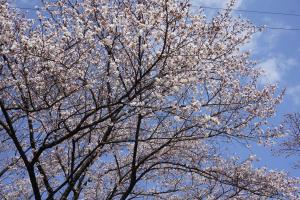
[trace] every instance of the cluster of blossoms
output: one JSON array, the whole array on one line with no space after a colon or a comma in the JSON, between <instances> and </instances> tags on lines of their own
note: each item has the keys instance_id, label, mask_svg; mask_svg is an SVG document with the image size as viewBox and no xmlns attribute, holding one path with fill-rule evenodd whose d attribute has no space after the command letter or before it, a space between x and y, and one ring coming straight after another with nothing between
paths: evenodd
<instances>
[{"instance_id":1,"label":"cluster of blossoms","mask_svg":"<svg viewBox=\"0 0 300 200\"><path fill-rule=\"evenodd\" d=\"M212 19L207 21L202 12L194 15L189 1L161 0L58 0L45 2L37 14L37 19L29 20L5 3L0 5L0 134L2 143L0 147L0 196L7 199L127 199L135 198L164 199L262 199L267 198L298 199L297 180L288 177L283 173L252 168L251 159L244 162L229 159L221 155L218 141L245 140L267 141L281 134L262 131L267 119L274 114L276 105L281 101L281 95L275 96L276 87L271 85L257 86L261 72L249 59L249 53L241 51L240 47L248 41L256 29L250 22L229 15L234 2Z\"/></svg>"}]
</instances>

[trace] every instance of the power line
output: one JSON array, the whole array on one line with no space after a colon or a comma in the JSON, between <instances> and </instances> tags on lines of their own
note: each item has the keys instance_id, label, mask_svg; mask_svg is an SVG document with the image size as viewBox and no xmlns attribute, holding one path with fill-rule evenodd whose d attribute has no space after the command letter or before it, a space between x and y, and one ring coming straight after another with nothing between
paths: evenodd
<instances>
[{"instance_id":1,"label":"power line","mask_svg":"<svg viewBox=\"0 0 300 200\"><path fill-rule=\"evenodd\" d=\"M273 27L265 26L264 28L268 29L277 30L293 31L300 31L300 28L291 28L277 27Z\"/></svg>"},{"instance_id":2,"label":"power line","mask_svg":"<svg viewBox=\"0 0 300 200\"><path fill-rule=\"evenodd\" d=\"M40 10L42 9L35 7L37 8L26 7L22 7L10 6L10 8L24 10Z\"/></svg>"},{"instance_id":3,"label":"power line","mask_svg":"<svg viewBox=\"0 0 300 200\"><path fill-rule=\"evenodd\" d=\"M295 13L279 12L264 11L256 10L238 9L231 9L232 11L241 12L253 13L262 14L279 15L291 16L300 17L300 14ZM225 10L228 8L216 7L205 6L199 5L201 6L191 6L193 7L209 9L218 10ZM40 8L21 7L19 7L13 6L15 7L10 7L13 8L27 10L40 10Z\"/></svg>"},{"instance_id":4,"label":"power line","mask_svg":"<svg viewBox=\"0 0 300 200\"><path fill-rule=\"evenodd\" d=\"M230 9L233 11L242 12L253 13L262 14L279 15L289 16L300 17L300 14L293 13L277 12L263 11L255 10L237 9ZM293 28L277 27L273 27L266 25L268 26L264 26L265 29L277 30L290 31L300 31L300 28ZM226 10L226 8L216 7L204 6L200 6L200 8L210 9L217 10ZM191 7L195 7L197 6L193 6Z\"/></svg>"},{"instance_id":5,"label":"power line","mask_svg":"<svg viewBox=\"0 0 300 200\"><path fill-rule=\"evenodd\" d=\"M258 10L254 10L238 9L231 9L232 11L241 12L253 13L262 14L279 15L289 16L300 17L300 14L294 13L278 12L262 11ZM226 10L227 8L216 7L204 6L192 6L195 7L208 9L219 10Z\"/></svg>"},{"instance_id":6,"label":"power line","mask_svg":"<svg viewBox=\"0 0 300 200\"><path fill-rule=\"evenodd\" d=\"M239 12L244 12L253 13L264 14L279 15L292 16L296 17L300 17L300 14L290 13L280 12L276 12L262 11L254 10L236 9L231 9L231 10ZM293 28L277 27L273 27L266 25L268 26L264 26L265 29L276 30L291 31L295 31L300 32L300 28ZM41 10L40 8L24 7L17 7L15 6L10 8L25 10ZM197 8L201 8L209 9L220 10L226 10L226 8L217 7L201 6ZM191 7L195 7L197 6L193 6Z\"/></svg>"}]
</instances>

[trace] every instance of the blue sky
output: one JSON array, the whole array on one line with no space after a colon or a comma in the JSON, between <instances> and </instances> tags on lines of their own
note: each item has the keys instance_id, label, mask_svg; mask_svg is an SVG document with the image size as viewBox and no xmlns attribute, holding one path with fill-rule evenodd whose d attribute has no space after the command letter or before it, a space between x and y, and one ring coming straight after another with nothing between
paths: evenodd
<instances>
[{"instance_id":1,"label":"blue sky","mask_svg":"<svg viewBox=\"0 0 300 200\"><path fill-rule=\"evenodd\" d=\"M287 90L283 103L279 109L279 114L291 112L300 111L300 78L297 77L300 75L300 56L300 31L290 31L266 29L264 32L256 34L250 43L247 47L251 49L252 55L259 63L259 66L265 69L267 75L263 78L262 82L278 83L281 88L286 88ZM253 10L275 12L279 12L300 14L300 0L295 0L238 0L236 7L238 9ZM235 14L247 18L256 25L266 25L270 27L295 28L300 29L300 16L289 16L239 12L235 12ZM227 0L193 0L193 5L199 5L215 7L225 7ZM205 11L210 13L216 11L205 9Z\"/></svg>"},{"instance_id":2,"label":"blue sky","mask_svg":"<svg viewBox=\"0 0 300 200\"><path fill-rule=\"evenodd\" d=\"M293 31L267 29L263 32L255 34L252 41L245 47L251 50L253 58L258 61L258 66L265 70L265 75L262 79L262 83L277 83L280 89L287 89L282 103L279 107L276 116L272 121L275 123L282 120L283 115L292 112L300 112L300 31ZM262 146L254 145L250 152L242 148L237 144L233 144L233 148L237 154L247 155L252 154L256 154L260 161L256 166L265 166L272 169L285 170L293 175L300 176L299 170L292 169L293 163L296 159L300 159L299 157L289 158L273 156L269 149ZM276 12L300 14L300 0L237 0L236 9L255 10L261 11ZM248 19L253 23L257 25L265 25L268 27L295 28L300 30L300 16L292 16L237 12L233 13ZM225 7L226 0L193 0L193 5L197 6L220 7ZM205 9L205 12L211 15L216 10Z\"/></svg>"},{"instance_id":3,"label":"blue sky","mask_svg":"<svg viewBox=\"0 0 300 200\"><path fill-rule=\"evenodd\" d=\"M258 61L258 65L264 69L266 73L262 80L263 83L277 83L281 89L286 88L286 94L284 98L283 103L279 106L277 115L273 120L275 123L281 120L284 114L292 112L300 112L300 31L290 31L266 29L264 32L258 33L254 36L252 40L247 46L251 50L253 58ZM257 10L262 11L292 13L300 14L300 0L237 0L236 9ZM292 170L292 162L296 159L287 159L283 157L278 157L272 156L269 149L255 145L251 152L244 150L235 143L233 149L238 149L237 152L246 155L251 153L256 154L261 161L257 166L266 166L272 169L286 170L293 175L300 176L299 170ZM289 16L252 13L236 12L234 14L250 19L255 25L266 25L270 27L295 28L300 29L300 16ZM197 6L225 7L227 0L192 0L192 5ZM33 8L38 4L39 0L15 0L14 5L18 7L29 7ZM208 15L212 15L216 10L204 9Z\"/></svg>"}]
</instances>

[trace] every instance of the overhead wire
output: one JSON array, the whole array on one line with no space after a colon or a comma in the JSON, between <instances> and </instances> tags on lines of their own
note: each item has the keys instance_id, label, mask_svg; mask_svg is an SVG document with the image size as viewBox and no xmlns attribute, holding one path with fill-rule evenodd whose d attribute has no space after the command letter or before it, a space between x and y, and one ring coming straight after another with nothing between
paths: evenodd
<instances>
[{"instance_id":1,"label":"overhead wire","mask_svg":"<svg viewBox=\"0 0 300 200\"><path fill-rule=\"evenodd\" d=\"M296 17L300 17L300 14L295 13L277 12L265 11L255 10L239 9L235 9L233 8L229 10L231 10L237 12L254 13L259 14L276 15L291 16ZM282 27L275 27L267 25L262 26L266 29L277 30L292 31L296 31L300 32L300 28L296 28ZM194 7L207 9L218 10L227 10L227 8L218 7L204 6L192 6Z\"/></svg>"},{"instance_id":2,"label":"overhead wire","mask_svg":"<svg viewBox=\"0 0 300 200\"><path fill-rule=\"evenodd\" d=\"M300 17L300 14L295 13L279 12L264 11L256 10L238 9L231 9L232 11L239 12L252 13L261 14L274 15L291 16L296 17ZM291 31L295 31L300 32L300 28L279 27L275 27L267 25L262 26L266 29L276 30ZM217 7L203 6L199 5L201 6L191 6L194 7L206 9L217 10L227 10L227 8ZM36 7L35 8L29 7L23 7L11 6L10 8L18 9L23 10L40 10L40 8Z\"/></svg>"},{"instance_id":3,"label":"overhead wire","mask_svg":"<svg viewBox=\"0 0 300 200\"><path fill-rule=\"evenodd\" d=\"M262 14L277 15L292 16L296 17L300 17L300 14L294 13L278 12L265 11L255 10L239 9L233 9L235 8L231 9L230 10L238 12L242 12L251 13ZM198 7L200 8L210 9L217 10L226 10L227 8L216 7L204 6L200 6ZM193 7L197 7L199 6L193 6Z\"/></svg>"},{"instance_id":4,"label":"overhead wire","mask_svg":"<svg viewBox=\"0 0 300 200\"><path fill-rule=\"evenodd\" d=\"M291 16L300 17L300 14L295 13L279 12L264 11L256 10L238 9L231 9L232 11L241 12L255 13L260 14L280 15ZM201 5L199 6L191 6L193 7L209 9L218 10L225 10L228 8L217 7L205 6ZM36 7L35 8L29 7L23 7L11 6L11 8L21 9L26 10L40 10L40 8Z\"/></svg>"}]
</instances>

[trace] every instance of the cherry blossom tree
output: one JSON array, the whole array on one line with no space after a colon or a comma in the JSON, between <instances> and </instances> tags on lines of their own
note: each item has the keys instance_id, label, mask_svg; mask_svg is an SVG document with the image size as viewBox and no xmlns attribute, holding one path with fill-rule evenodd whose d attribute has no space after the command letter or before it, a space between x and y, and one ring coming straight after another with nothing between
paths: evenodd
<instances>
[{"instance_id":1,"label":"cherry blossom tree","mask_svg":"<svg viewBox=\"0 0 300 200\"><path fill-rule=\"evenodd\" d=\"M281 95L275 96L276 87L271 85L260 86L258 82L261 72L249 58L249 53L239 50L257 30L249 21L230 16L234 1L229 2L228 8L211 19L206 19L202 11L196 11L187 0L58 0L43 2L43 6L37 13L36 19L30 19L4 1L0 6L0 159L0 199L155 199L298 199L297 179L287 177L286 173L254 168L251 157L245 160L232 158L222 151L222 145L235 141L249 141L266 142L278 136L277 132L265 128L268 118L274 114L276 105L281 101Z\"/></svg>"},{"instance_id":2,"label":"cherry blossom tree","mask_svg":"<svg viewBox=\"0 0 300 200\"><path fill-rule=\"evenodd\" d=\"M286 134L286 136L283 140L279 145L279 148L275 149L276 154L279 154L288 156L299 156L300 148L300 113L295 112L297 113L291 113L286 115L283 124L283 128ZM299 168L300 166L300 161L296 162L295 167Z\"/></svg>"}]
</instances>

